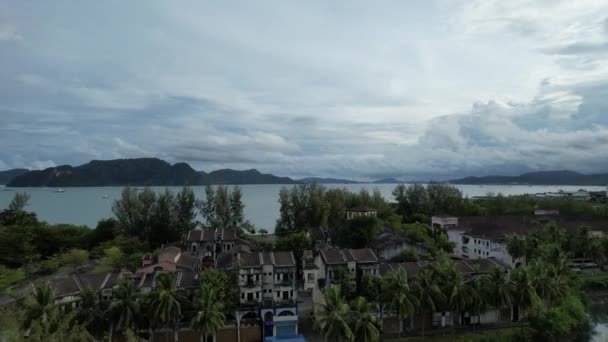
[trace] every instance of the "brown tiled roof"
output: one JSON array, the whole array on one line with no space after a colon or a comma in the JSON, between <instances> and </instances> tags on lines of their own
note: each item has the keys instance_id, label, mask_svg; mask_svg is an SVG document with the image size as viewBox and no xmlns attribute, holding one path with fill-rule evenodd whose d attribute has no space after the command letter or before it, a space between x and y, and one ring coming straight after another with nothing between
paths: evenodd
<instances>
[{"instance_id":1,"label":"brown tiled roof","mask_svg":"<svg viewBox=\"0 0 608 342\"><path fill-rule=\"evenodd\" d=\"M188 238L187 240L191 242L197 242L202 240L203 231L199 229L197 229L189 231Z\"/></svg>"},{"instance_id":2,"label":"brown tiled roof","mask_svg":"<svg viewBox=\"0 0 608 342\"><path fill-rule=\"evenodd\" d=\"M295 258L292 252L280 251L275 251L277 252L273 252L274 258L274 265L279 266L295 266L296 264Z\"/></svg>"},{"instance_id":3,"label":"brown tiled roof","mask_svg":"<svg viewBox=\"0 0 608 342\"><path fill-rule=\"evenodd\" d=\"M79 285L75 277L65 277L63 278L58 278L49 280L49 284L53 289L55 295L60 297L65 296L69 294L76 293L80 291Z\"/></svg>"},{"instance_id":4,"label":"brown tiled roof","mask_svg":"<svg viewBox=\"0 0 608 342\"><path fill-rule=\"evenodd\" d=\"M243 267L257 267L261 265L261 258L260 253L239 253L240 265Z\"/></svg>"},{"instance_id":5,"label":"brown tiled roof","mask_svg":"<svg viewBox=\"0 0 608 342\"><path fill-rule=\"evenodd\" d=\"M236 240L237 236L236 230L234 229L223 229L222 236L222 240Z\"/></svg>"},{"instance_id":6,"label":"brown tiled roof","mask_svg":"<svg viewBox=\"0 0 608 342\"><path fill-rule=\"evenodd\" d=\"M351 249L350 251L353 256L358 263L373 263L378 262L378 259L374 252L369 248L364 248L360 249Z\"/></svg>"},{"instance_id":7,"label":"brown tiled roof","mask_svg":"<svg viewBox=\"0 0 608 342\"><path fill-rule=\"evenodd\" d=\"M215 241L216 239L215 230L213 229L206 229L204 230L203 231L203 235L202 240L205 241Z\"/></svg>"},{"instance_id":8,"label":"brown tiled roof","mask_svg":"<svg viewBox=\"0 0 608 342\"><path fill-rule=\"evenodd\" d=\"M184 254L180 254L180 256L176 264L178 267L185 268L190 270L194 270L198 262L198 257L190 255Z\"/></svg>"},{"instance_id":9,"label":"brown tiled roof","mask_svg":"<svg viewBox=\"0 0 608 342\"><path fill-rule=\"evenodd\" d=\"M507 235L512 234L525 235L542 228L547 222L554 221L559 226L570 232L574 231L578 226L586 226L593 230L608 231L608 220L589 218L590 219L570 217L562 215L546 216L540 216L528 215L520 216L512 215L510 216L481 216L459 217L459 228L465 229L469 235L475 237L496 240L504 239Z\"/></svg>"},{"instance_id":10,"label":"brown tiled roof","mask_svg":"<svg viewBox=\"0 0 608 342\"><path fill-rule=\"evenodd\" d=\"M337 248L333 247L329 247L331 248L321 249L321 254L326 264L346 264L346 260L341 250Z\"/></svg>"},{"instance_id":11,"label":"brown tiled roof","mask_svg":"<svg viewBox=\"0 0 608 342\"><path fill-rule=\"evenodd\" d=\"M107 273L88 273L86 274L81 274L77 275L78 279L80 283L83 288L100 289L107 275Z\"/></svg>"}]
</instances>

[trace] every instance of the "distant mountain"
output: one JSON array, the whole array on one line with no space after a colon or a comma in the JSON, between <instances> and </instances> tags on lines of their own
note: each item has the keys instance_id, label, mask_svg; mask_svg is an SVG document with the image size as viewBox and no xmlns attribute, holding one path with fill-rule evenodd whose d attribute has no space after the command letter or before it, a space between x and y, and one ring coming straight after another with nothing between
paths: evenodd
<instances>
[{"instance_id":1,"label":"distant mountain","mask_svg":"<svg viewBox=\"0 0 608 342\"><path fill-rule=\"evenodd\" d=\"M3 171L0 171L0 184L8 184L12 179L29 171L28 169L21 168L17 168L15 169L11 169Z\"/></svg>"},{"instance_id":2,"label":"distant mountain","mask_svg":"<svg viewBox=\"0 0 608 342\"><path fill-rule=\"evenodd\" d=\"M307 183L305 184L315 183L315 182L319 184L354 184L361 183L356 181L344 179L332 178L310 177L306 178L298 179L297 181L301 183Z\"/></svg>"},{"instance_id":3,"label":"distant mountain","mask_svg":"<svg viewBox=\"0 0 608 342\"><path fill-rule=\"evenodd\" d=\"M544 171L525 173L518 176L495 176L473 177L469 177L448 181L454 184L515 184L538 185L573 185L602 186L608 184L608 173L600 174L589 174L587 175L572 171L562 170L560 171Z\"/></svg>"},{"instance_id":4,"label":"distant mountain","mask_svg":"<svg viewBox=\"0 0 608 342\"><path fill-rule=\"evenodd\" d=\"M281 177L270 174L264 174L254 169L246 170L242 171L230 169L222 169L207 173L199 171L203 178L204 183L209 184L297 184L298 182L288 177Z\"/></svg>"},{"instance_id":5,"label":"distant mountain","mask_svg":"<svg viewBox=\"0 0 608 342\"><path fill-rule=\"evenodd\" d=\"M28 169L18 168L14 169L10 169L5 171L0 171L0 184L7 184L13 179L16 177L29 171Z\"/></svg>"},{"instance_id":6,"label":"distant mountain","mask_svg":"<svg viewBox=\"0 0 608 342\"><path fill-rule=\"evenodd\" d=\"M186 163L177 163L173 165L156 158L139 158L137 159L97 160L75 167L68 165L49 168L39 171L29 171L14 178L7 186L18 187L32 187L43 186L58 187L81 186L107 186L130 185L140 186L151 185L194 185L203 183L203 177Z\"/></svg>"},{"instance_id":7,"label":"distant mountain","mask_svg":"<svg viewBox=\"0 0 608 342\"><path fill-rule=\"evenodd\" d=\"M385 179L381 179L371 182L374 184L393 184L402 183L404 182L395 178L383 178Z\"/></svg>"}]
</instances>

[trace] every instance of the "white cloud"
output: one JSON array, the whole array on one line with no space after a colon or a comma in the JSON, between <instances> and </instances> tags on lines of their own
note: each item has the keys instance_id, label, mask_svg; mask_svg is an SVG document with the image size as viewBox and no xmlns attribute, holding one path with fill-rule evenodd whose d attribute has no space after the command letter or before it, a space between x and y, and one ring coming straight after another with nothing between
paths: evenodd
<instances>
[{"instance_id":1,"label":"white cloud","mask_svg":"<svg viewBox=\"0 0 608 342\"><path fill-rule=\"evenodd\" d=\"M391 176L436 177L467 173L516 172L532 168L572 168L601 172L606 127L608 62L603 47L608 40L606 11L608 3L601 1L438 1L416 3L396 1L377 6L362 3L334 4L318 1L302 3L270 2L258 4L224 2L211 5L194 1L181 7L151 0L145 6L121 3L119 13L109 3L84 4L60 1L31 7L17 2L3 7L12 23L31 23L23 33L0 25L0 37L16 36L22 42L7 50L0 68L0 114L4 122L0 129L0 158L8 167L30 165L36 161L54 160L61 164L116 157L156 156L172 161L186 161L201 169L254 167L279 174L337 176L359 178ZM56 16L47 16L51 5ZM85 11L91 16L73 15Z\"/></svg>"}]
</instances>

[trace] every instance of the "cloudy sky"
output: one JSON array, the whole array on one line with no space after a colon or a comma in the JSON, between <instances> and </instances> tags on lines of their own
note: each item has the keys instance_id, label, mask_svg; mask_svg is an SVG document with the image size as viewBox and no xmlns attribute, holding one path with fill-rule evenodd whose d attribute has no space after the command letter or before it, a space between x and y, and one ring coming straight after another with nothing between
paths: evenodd
<instances>
[{"instance_id":1,"label":"cloudy sky","mask_svg":"<svg viewBox=\"0 0 608 342\"><path fill-rule=\"evenodd\" d=\"M0 170L15 167L41 168L64 164L80 164L90 160L152 156L173 162L186 161L199 170L256 168L262 171L291 176L332 176L365 179L393 176L405 179L438 179L465 175L512 174L530 170L571 169L583 172L608 172L608 1L492 1L226 1L22 1L0 0Z\"/></svg>"}]
</instances>

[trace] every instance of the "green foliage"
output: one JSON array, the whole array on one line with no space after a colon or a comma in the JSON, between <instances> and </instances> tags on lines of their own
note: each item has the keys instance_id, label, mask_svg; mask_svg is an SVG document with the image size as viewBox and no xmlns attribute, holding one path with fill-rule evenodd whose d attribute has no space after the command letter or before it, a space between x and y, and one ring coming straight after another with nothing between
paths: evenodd
<instances>
[{"instance_id":1,"label":"green foliage","mask_svg":"<svg viewBox=\"0 0 608 342\"><path fill-rule=\"evenodd\" d=\"M225 310L224 305L219 296L220 289L210 284L204 283L200 288L199 295L194 299L196 310L195 316L191 319L191 327L198 331L205 336L214 335L223 327L225 318L224 311Z\"/></svg>"},{"instance_id":2,"label":"green foliage","mask_svg":"<svg viewBox=\"0 0 608 342\"><path fill-rule=\"evenodd\" d=\"M16 212L19 211L23 211L25 207L28 203L30 199L30 195L28 193L24 192L16 192L12 200L9 204L8 209L10 211Z\"/></svg>"},{"instance_id":3,"label":"green foliage","mask_svg":"<svg viewBox=\"0 0 608 342\"><path fill-rule=\"evenodd\" d=\"M376 209L378 217L382 219L388 218L393 212L392 208L376 188L371 194L364 188L356 194L345 189L330 189L315 183L282 188L279 194L280 214L275 230L276 235L285 235L294 231L304 231L311 227L327 226L333 229L344 226L346 211L349 207L366 206Z\"/></svg>"},{"instance_id":4,"label":"green foliage","mask_svg":"<svg viewBox=\"0 0 608 342\"><path fill-rule=\"evenodd\" d=\"M292 251L296 259L300 261L303 255L304 250L312 248L312 242L308 236L305 232L294 232L284 236L279 236L275 244L276 250L288 251Z\"/></svg>"},{"instance_id":5,"label":"green foliage","mask_svg":"<svg viewBox=\"0 0 608 342\"><path fill-rule=\"evenodd\" d=\"M18 283L25 280L26 276L25 272L21 269L11 269L4 266L0 264L0 293L3 293L10 285Z\"/></svg>"},{"instance_id":6,"label":"green foliage","mask_svg":"<svg viewBox=\"0 0 608 342\"><path fill-rule=\"evenodd\" d=\"M338 230L337 237L337 242L340 246L348 248L362 248L367 246L377 235L381 233L382 229L381 223L379 219L373 216L360 216L346 221Z\"/></svg>"},{"instance_id":7,"label":"green foliage","mask_svg":"<svg viewBox=\"0 0 608 342\"><path fill-rule=\"evenodd\" d=\"M400 183L393 191L393 196L397 202L398 212L407 222L428 222L428 217L437 214L456 214L462 210L463 204L463 199L461 191L451 185L438 183L431 183L426 186L419 184L405 185Z\"/></svg>"},{"instance_id":8,"label":"green foliage","mask_svg":"<svg viewBox=\"0 0 608 342\"><path fill-rule=\"evenodd\" d=\"M320 332L325 341L334 341L341 342L354 340L354 335L350 323L351 314L349 305L345 302L341 292L340 287L334 286L325 289L323 294L325 303L321 305L317 315L318 316L315 322L315 326Z\"/></svg>"},{"instance_id":9,"label":"green foliage","mask_svg":"<svg viewBox=\"0 0 608 342\"><path fill-rule=\"evenodd\" d=\"M401 253L401 260L405 262L415 262L420 260L420 257L417 249L413 248L408 248Z\"/></svg>"},{"instance_id":10,"label":"green foliage","mask_svg":"<svg viewBox=\"0 0 608 342\"><path fill-rule=\"evenodd\" d=\"M236 308L239 302L239 289L233 285L236 281L235 275L216 270L216 269L209 268L204 270L201 274L202 283L206 284L213 288L217 289L217 299L222 302L226 311L229 312Z\"/></svg>"},{"instance_id":11,"label":"green foliage","mask_svg":"<svg viewBox=\"0 0 608 342\"><path fill-rule=\"evenodd\" d=\"M124 267L126 258L120 248L114 246L104 250L104 255L98 262L95 268L95 271L100 273L105 272L110 272L119 270Z\"/></svg>"},{"instance_id":12,"label":"green foliage","mask_svg":"<svg viewBox=\"0 0 608 342\"><path fill-rule=\"evenodd\" d=\"M532 312L529 316L530 325L534 331L535 339L547 341L557 341L570 334L577 328L581 326L587 319L586 309L580 298L570 295L562 299L558 305L547 309L540 307Z\"/></svg>"},{"instance_id":13,"label":"green foliage","mask_svg":"<svg viewBox=\"0 0 608 342\"><path fill-rule=\"evenodd\" d=\"M88 251L80 249L73 249L61 255L61 259L64 265L68 265L74 267L78 267L83 266L87 264L89 259L89 255Z\"/></svg>"},{"instance_id":14,"label":"green foliage","mask_svg":"<svg viewBox=\"0 0 608 342\"><path fill-rule=\"evenodd\" d=\"M215 190L208 184L205 189L205 198L197 202L200 212L204 220L204 226L212 229L216 228L229 227L239 229L244 229L246 222L244 218L244 206L242 202L242 192L239 186L235 186L230 191L227 186L219 185Z\"/></svg>"}]
</instances>

